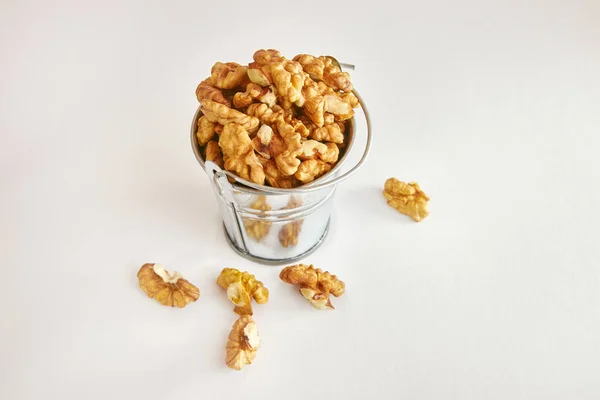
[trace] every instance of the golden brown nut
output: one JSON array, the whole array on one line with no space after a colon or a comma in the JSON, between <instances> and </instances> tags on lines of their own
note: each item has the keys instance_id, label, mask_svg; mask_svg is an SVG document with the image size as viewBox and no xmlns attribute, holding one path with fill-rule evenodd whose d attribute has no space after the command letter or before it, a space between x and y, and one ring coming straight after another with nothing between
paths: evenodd
<instances>
[{"instance_id":1,"label":"golden brown nut","mask_svg":"<svg viewBox=\"0 0 600 400\"><path fill-rule=\"evenodd\" d=\"M290 117L288 118L292 118L295 114L294 103L290 101L287 97L281 96L277 96L277 105L283 110L284 120L286 115ZM288 122L290 121L285 121Z\"/></svg>"},{"instance_id":2,"label":"golden brown nut","mask_svg":"<svg viewBox=\"0 0 600 400\"><path fill-rule=\"evenodd\" d=\"M302 95L301 91L304 84L305 77L301 65L293 61L286 60L279 62L273 62L269 65L272 78L277 90L278 94L293 103L302 99Z\"/></svg>"},{"instance_id":3,"label":"golden brown nut","mask_svg":"<svg viewBox=\"0 0 600 400\"><path fill-rule=\"evenodd\" d=\"M216 62L211 70L211 81L214 86L221 89L232 89L243 85L243 83L247 83L248 78L247 75L247 67L232 62L226 63Z\"/></svg>"},{"instance_id":4,"label":"golden brown nut","mask_svg":"<svg viewBox=\"0 0 600 400\"><path fill-rule=\"evenodd\" d=\"M206 145L215 135L215 129L217 124L208 120L204 115L198 119L197 124L197 131L196 135L199 145L202 146Z\"/></svg>"},{"instance_id":5,"label":"golden brown nut","mask_svg":"<svg viewBox=\"0 0 600 400\"><path fill-rule=\"evenodd\" d=\"M325 101L324 97L317 90L315 85L310 84L303 87L302 92L304 99L304 112L316 126L321 127L324 125Z\"/></svg>"},{"instance_id":6,"label":"golden brown nut","mask_svg":"<svg viewBox=\"0 0 600 400\"><path fill-rule=\"evenodd\" d=\"M181 308L185 307L188 303L196 301L199 297L199 292L198 288L185 279L177 272L169 273L162 265L158 264L147 263L142 266L138 272L139 286L149 297L155 299L165 306L169 306Z\"/></svg>"},{"instance_id":7,"label":"golden brown nut","mask_svg":"<svg viewBox=\"0 0 600 400\"><path fill-rule=\"evenodd\" d=\"M314 80L323 80L323 73L325 66L324 62L320 59L308 54L299 54L292 59L302 65L304 71L309 74L310 78Z\"/></svg>"},{"instance_id":8,"label":"golden brown nut","mask_svg":"<svg viewBox=\"0 0 600 400\"><path fill-rule=\"evenodd\" d=\"M354 108L359 105L357 97L351 92L352 88L348 74L341 71L339 64L330 58L301 54L288 61L279 51L272 49L260 49L253 56L254 61L246 67L235 63L216 63L211 70L211 76L198 86L197 95L206 120L201 123L203 129L198 131L198 141L202 146L215 138L223 150L223 167L245 179L258 183L287 188L302 185L297 175L307 182L328 171L339 158L339 150L344 147L345 121L354 115ZM245 140L234 145L230 132L222 138L224 126L230 123L241 125L246 131L251 142L252 152L246 145ZM323 143L311 150L303 147L303 142L309 138ZM212 143L209 149L203 149L215 160L221 160ZM305 164L299 172L300 164L305 161L312 161ZM262 123L263 127L259 136L257 132ZM241 148L234 152L232 146ZM333 165L327 167L322 162ZM212 133L209 125L213 125ZM214 133L220 136L216 139Z\"/></svg>"},{"instance_id":9,"label":"golden brown nut","mask_svg":"<svg viewBox=\"0 0 600 400\"><path fill-rule=\"evenodd\" d=\"M335 143L344 143L344 136L342 132L339 124L335 123L334 124L326 125L320 128L314 130L309 137L315 140L320 141L325 141Z\"/></svg>"},{"instance_id":10,"label":"golden brown nut","mask_svg":"<svg viewBox=\"0 0 600 400\"><path fill-rule=\"evenodd\" d=\"M340 90L344 92L350 92L354 89L350 80L350 75L346 72L342 72L340 68L333 63L332 59L327 57L322 56L318 58L324 62L323 79L324 82L331 87L337 90Z\"/></svg>"},{"instance_id":11,"label":"golden brown nut","mask_svg":"<svg viewBox=\"0 0 600 400\"><path fill-rule=\"evenodd\" d=\"M324 123L325 125L329 125L335 123L335 117L333 114L329 113L324 113Z\"/></svg>"},{"instance_id":12,"label":"golden brown nut","mask_svg":"<svg viewBox=\"0 0 600 400\"><path fill-rule=\"evenodd\" d=\"M297 117L297 119L301 121L306 128L308 132L308 137L318 128L307 115L303 114L302 114Z\"/></svg>"},{"instance_id":13,"label":"golden brown nut","mask_svg":"<svg viewBox=\"0 0 600 400\"><path fill-rule=\"evenodd\" d=\"M242 178L260 184L264 184L265 176L264 170L255 153L248 133L241 125L234 123L225 124L223 131L220 136L219 145L222 149L223 155L225 161L224 166L226 170L231 171L235 173Z\"/></svg>"},{"instance_id":14,"label":"golden brown nut","mask_svg":"<svg viewBox=\"0 0 600 400\"><path fill-rule=\"evenodd\" d=\"M247 315L243 315L233 324L232 329L228 337L226 348L226 365L235 370L240 370L245 366L252 363L255 358L257 350L260 346L260 340L257 326L251 316Z\"/></svg>"},{"instance_id":15,"label":"golden brown nut","mask_svg":"<svg viewBox=\"0 0 600 400\"><path fill-rule=\"evenodd\" d=\"M265 87L272 85L274 82L271 71L271 63L281 62L285 60L281 55L279 51L271 49L266 50L262 49L255 52L253 56L254 61L248 65L247 73L250 81L260 86Z\"/></svg>"},{"instance_id":16,"label":"golden brown nut","mask_svg":"<svg viewBox=\"0 0 600 400\"><path fill-rule=\"evenodd\" d=\"M317 89L322 96L329 95L334 95L338 96L338 92L337 92L332 88L325 83L321 81L317 82Z\"/></svg>"},{"instance_id":17,"label":"golden brown nut","mask_svg":"<svg viewBox=\"0 0 600 400\"><path fill-rule=\"evenodd\" d=\"M267 221L261 220L257 218L244 218L244 225L246 233L252 238L260 242L267 236L270 230L272 223ZM266 196L262 195L258 195L256 199L250 206L252 209L260 211L259 216L264 216L266 211L270 211L271 209L266 200Z\"/></svg>"},{"instance_id":18,"label":"golden brown nut","mask_svg":"<svg viewBox=\"0 0 600 400\"><path fill-rule=\"evenodd\" d=\"M338 297L344 294L345 290L345 284L334 275L332 275L328 272L323 272L312 265L309 266L302 264L285 267L280 274L280 279L287 283L300 286L300 293L316 308L321 310L334 308L330 301L329 296L331 294Z\"/></svg>"},{"instance_id":19,"label":"golden brown nut","mask_svg":"<svg viewBox=\"0 0 600 400\"><path fill-rule=\"evenodd\" d=\"M297 170L300 164L300 161L297 157L301 154L302 150L301 137L299 133L295 131L293 126L280 119L276 122L277 130L286 145L286 150L275 156L275 161L280 172L285 176L293 175Z\"/></svg>"},{"instance_id":20,"label":"golden brown nut","mask_svg":"<svg viewBox=\"0 0 600 400\"><path fill-rule=\"evenodd\" d=\"M349 92L347 93L343 93L341 96L341 100L349 105L353 108L357 108L360 104L358 99L354 93L353 92Z\"/></svg>"},{"instance_id":21,"label":"golden brown nut","mask_svg":"<svg viewBox=\"0 0 600 400\"><path fill-rule=\"evenodd\" d=\"M225 167L224 166L224 162L220 147L219 146L217 141L212 140L207 143L205 150L205 157L206 161L212 161L221 168Z\"/></svg>"},{"instance_id":22,"label":"golden brown nut","mask_svg":"<svg viewBox=\"0 0 600 400\"><path fill-rule=\"evenodd\" d=\"M215 87L211 83L211 79L209 78L201 82L198 86L196 90L196 96L199 102L201 102L206 99L214 101L225 105L231 108L231 103L223 94L221 90Z\"/></svg>"},{"instance_id":23,"label":"golden brown nut","mask_svg":"<svg viewBox=\"0 0 600 400\"><path fill-rule=\"evenodd\" d=\"M278 62L284 59L279 51L274 49L261 49L254 52L253 59L256 63L264 65L273 62Z\"/></svg>"},{"instance_id":24,"label":"golden brown nut","mask_svg":"<svg viewBox=\"0 0 600 400\"><path fill-rule=\"evenodd\" d=\"M303 220L299 219L291 222L283 226L279 232L278 236L281 246L286 248L297 245L303 222ZM302 206L302 201L299 197L291 196L288 203L284 209L294 209Z\"/></svg>"},{"instance_id":25,"label":"golden brown nut","mask_svg":"<svg viewBox=\"0 0 600 400\"><path fill-rule=\"evenodd\" d=\"M266 87L264 88L254 83L251 83L246 86L246 91L236 93L233 98L233 103L236 108L243 108L247 107L255 101L253 100L257 100L271 107L275 105L276 101L276 96L273 91Z\"/></svg>"},{"instance_id":26,"label":"golden brown nut","mask_svg":"<svg viewBox=\"0 0 600 400\"><path fill-rule=\"evenodd\" d=\"M311 55L301 54L293 58L293 60L301 64L305 72L309 74L310 78L317 81L322 81L330 87L336 90L340 90L346 92L351 92L353 88L350 80L350 76L347 72L342 72L338 66L334 64L331 58L323 56L317 58Z\"/></svg>"},{"instance_id":27,"label":"golden brown nut","mask_svg":"<svg viewBox=\"0 0 600 400\"><path fill-rule=\"evenodd\" d=\"M267 87L273 84L273 81L269 65L265 65L255 62L248 64L247 73L250 81L262 87Z\"/></svg>"},{"instance_id":28,"label":"golden brown nut","mask_svg":"<svg viewBox=\"0 0 600 400\"><path fill-rule=\"evenodd\" d=\"M308 183L330 171L332 168L332 166L324 161L311 159L311 160L302 161L299 167L294 175L297 179L304 183Z\"/></svg>"},{"instance_id":29,"label":"golden brown nut","mask_svg":"<svg viewBox=\"0 0 600 400\"><path fill-rule=\"evenodd\" d=\"M396 209L401 213L410 216L414 221L419 222L428 216L428 202L430 199L420 188L416 182L405 183L394 178L389 178L385 183L383 194L390 206Z\"/></svg>"},{"instance_id":30,"label":"golden brown nut","mask_svg":"<svg viewBox=\"0 0 600 400\"><path fill-rule=\"evenodd\" d=\"M289 123L294 129L294 130L300 134L301 138L306 138L310 135L310 131L301 120L296 118L292 118Z\"/></svg>"},{"instance_id":31,"label":"golden brown nut","mask_svg":"<svg viewBox=\"0 0 600 400\"><path fill-rule=\"evenodd\" d=\"M242 113L241 112L211 100L203 100L201 104L201 110L208 120L212 122L217 122L222 125L225 125L229 123L235 123L241 125L246 130L251 133L255 133L259 125L259 119Z\"/></svg>"},{"instance_id":32,"label":"golden brown nut","mask_svg":"<svg viewBox=\"0 0 600 400\"><path fill-rule=\"evenodd\" d=\"M259 304L263 304L267 303L269 294L268 289L263 286L262 282L256 280L255 276L246 272L242 272L233 268L224 268L221 272L217 279L217 284L222 288L227 290L227 295L230 301L236 305L234 311L240 315L253 315L251 303L252 298Z\"/></svg>"},{"instance_id":33,"label":"golden brown nut","mask_svg":"<svg viewBox=\"0 0 600 400\"><path fill-rule=\"evenodd\" d=\"M298 243L298 239L301 231L302 223L301 221L295 221L287 224L283 226L278 235L281 246L286 248L296 246Z\"/></svg>"},{"instance_id":34,"label":"golden brown nut","mask_svg":"<svg viewBox=\"0 0 600 400\"><path fill-rule=\"evenodd\" d=\"M330 94L324 96L325 104L325 111L335 115L334 116L339 120L343 120L350 119L354 115L354 111L352 107L347 103L341 100L340 96Z\"/></svg>"},{"instance_id":35,"label":"golden brown nut","mask_svg":"<svg viewBox=\"0 0 600 400\"><path fill-rule=\"evenodd\" d=\"M269 124L274 122L278 118L274 114L272 110L266 104L258 103L253 103L248 106L246 113L250 116L255 117L259 119L261 123L265 124Z\"/></svg>"},{"instance_id":36,"label":"golden brown nut","mask_svg":"<svg viewBox=\"0 0 600 400\"><path fill-rule=\"evenodd\" d=\"M325 162L330 163L335 163L339 156L339 149L335 143L330 143L324 144L318 141L314 140L307 140L302 143L302 153L298 158L304 161L309 160L314 160L319 159Z\"/></svg>"},{"instance_id":37,"label":"golden brown nut","mask_svg":"<svg viewBox=\"0 0 600 400\"><path fill-rule=\"evenodd\" d=\"M264 124L259 129L256 135L252 141L252 145L255 151L263 157L269 159L270 159L271 155L270 145L273 137L273 132L272 128L268 125Z\"/></svg>"},{"instance_id":38,"label":"golden brown nut","mask_svg":"<svg viewBox=\"0 0 600 400\"><path fill-rule=\"evenodd\" d=\"M265 158L258 157L260 161L263 166L266 176L266 180L270 186L277 188L293 188L298 186L302 183L293 176L283 176L280 172L274 160L270 160Z\"/></svg>"}]
</instances>

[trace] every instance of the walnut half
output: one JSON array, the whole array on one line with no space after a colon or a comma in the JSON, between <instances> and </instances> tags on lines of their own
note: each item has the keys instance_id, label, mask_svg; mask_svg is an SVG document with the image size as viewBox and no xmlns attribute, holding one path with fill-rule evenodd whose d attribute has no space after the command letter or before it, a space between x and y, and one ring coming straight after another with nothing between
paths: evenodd
<instances>
[{"instance_id":1,"label":"walnut half","mask_svg":"<svg viewBox=\"0 0 600 400\"><path fill-rule=\"evenodd\" d=\"M315 308L323 310L334 308L329 299L330 294L338 297L344 294L345 290L345 284L335 276L311 265L298 264L298 265L285 267L280 274L280 279L287 283L300 286L300 292Z\"/></svg>"},{"instance_id":2,"label":"walnut half","mask_svg":"<svg viewBox=\"0 0 600 400\"><path fill-rule=\"evenodd\" d=\"M260 346L260 339L257 326L252 317L248 315L243 315L235 322L229 335L226 347L226 365L235 370L241 370L244 366L252 363L256 355L257 350Z\"/></svg>"},{"instance_id":3,"label":"walnut half","mask_svg":"<svg viewBox=\"0 0 600 400\"><path fill-rule=\"evenodd\" d=\"M428 202L430 199L420 188L416 182L405 183L395 178L389 178L385 183L383 194L389 205L397 210L401 213L410 216L414 221L419 222L428 216Z\"/></svg>"},{"instance_id":4,"label":"walnut half","mask_svg":"<svg viewBox=\"0 0 600 400\"><path fill-rule=\"evenodd\" d=\"M177 272L169 273L162 265L158 264L147 263L142 266L138 272L139 286L149 297L155 299L165 306L169 306L181 308L185 307L188 303L196 301L199 297L199 289L188 281L183 278L181 274Z\"/></svg>"},{"instance_id":5,"label":"walnut half","mask_svg":"<svg viewBox=\"0 0 600 400\"><path fill-rule=\"evenodd\" d=\"M217 279L217 283L221 288L226 289L228 298L232 303L236 305L234 312L240 315L253 315L251 300L253 299L259 304L264 304L268 302L268 297L269 293L268 289L264 287L262 282L256 280L255 276L247 272L242 272L233 268L224 268Z\"/></svg>"}]
</instances>

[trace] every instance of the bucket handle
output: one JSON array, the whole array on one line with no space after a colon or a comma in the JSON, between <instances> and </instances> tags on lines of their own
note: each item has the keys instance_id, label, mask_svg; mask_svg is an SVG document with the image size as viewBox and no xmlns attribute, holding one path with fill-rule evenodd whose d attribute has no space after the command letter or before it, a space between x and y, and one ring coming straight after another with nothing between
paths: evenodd
<instances>
[{"instance_id":1,"label":"bucket handle","mask_svg":"<svg viewBox=\"0 0 600 400\"><path fill-rule=\"evenodd\" d=\"M317 191L337 184L354 174L365 162L370 151L372 140L372 126L369 113L364 101L357 91L353 90L354 95L356 96L363 111L367 127L367 141L361 158L354 167L341 175L331 180L319 184L313 185L309 184L290 189L276 188L263 185L259 185L244 179L226 170L222 170L222 172L239 183L257 190L269 193L278 194L305 193Z\"/></svg>"}]
</instances>

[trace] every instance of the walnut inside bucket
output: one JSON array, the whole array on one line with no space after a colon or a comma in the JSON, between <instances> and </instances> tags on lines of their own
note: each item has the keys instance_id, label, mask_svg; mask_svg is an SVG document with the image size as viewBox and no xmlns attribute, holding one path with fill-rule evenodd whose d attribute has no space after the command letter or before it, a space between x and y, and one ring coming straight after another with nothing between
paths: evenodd
<instances>
[{"instance_id":1,"label":"walnut inside bucket","mask_svg":"<svg viewBox=\"0 0 600 400\"><path fill-rule=\"evenodd\" d=\"M348 134L346 125L359 105L358 98L354 95L349 73L341 71L339 64L333 62L331 57L300 54L289 60L276 50L257 50L253 56L253 61L247 65L217 62L212 68L210 76L200 82L196 90L201 112L197 125L197 142L206 160L213 161L227 170L253 183L280 188L294 188L318 179L333 169L345 148Z\"/></svg>"}]
</instances>

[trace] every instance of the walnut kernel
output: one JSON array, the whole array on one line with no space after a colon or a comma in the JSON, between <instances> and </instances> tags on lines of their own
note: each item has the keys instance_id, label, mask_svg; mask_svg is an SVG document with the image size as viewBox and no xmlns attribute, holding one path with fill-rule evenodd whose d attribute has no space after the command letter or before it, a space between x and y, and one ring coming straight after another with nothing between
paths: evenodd
<instances>
[{"instance_id":1,"label":"walnut kernel","mask_svg":"<svg viewBox=\"0 0 600 400\"><path fill-rule=\"evenodd\" d=\"M147 263L142 266L138 272L139 286L149 297L155 299L165 306L169 306L181 308L185 307L188 303L196 301L199 297L199 292L198 288L183 278L181 274L177 272L169 273L162 265L158 264Z\"/></svg>"},{"instance_id":2,"label":"walnut kernel","mask_svg":"<svg viewBox=\"0 0 600 400\"><path fill-rule=\"evenodd\" d=\"M430 199L420 188L416 182L405 183L395 178L389 178L385 183L383 194L389 205L397 210L401 213L407 215L417 222L421 221L429 215L428 202Z\"/></svg>"}]
</instances>

